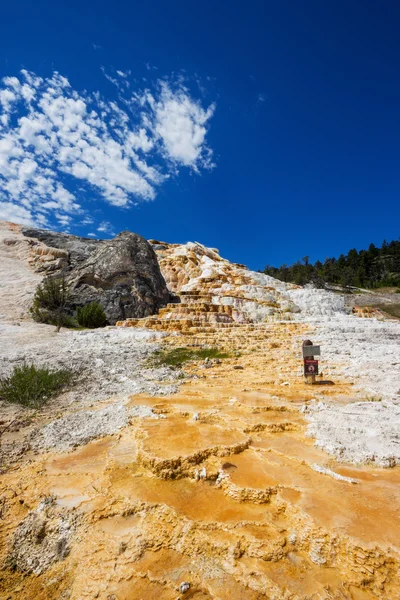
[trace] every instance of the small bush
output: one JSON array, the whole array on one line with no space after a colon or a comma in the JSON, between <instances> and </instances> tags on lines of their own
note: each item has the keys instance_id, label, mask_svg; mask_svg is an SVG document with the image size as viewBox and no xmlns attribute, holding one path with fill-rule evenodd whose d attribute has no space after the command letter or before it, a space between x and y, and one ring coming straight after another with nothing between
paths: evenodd
<instances>
[{"instance_id":1,"label":"small bush","mask_svg":"<svg viewBox=\"0 0 400 600\"><path fill-rule=\"evenodd\" d=\"M29 365L25 363L21 366L15 366L11 375L0 379L0 399L9 403L16 403L29 408L40 408L50 397L55 395L62 391L73 379L73 372L68 370L52 370L45 368L39 368L32 364Z\"/></svg>"},{"instance_id":2,"label":"small bush","mask_svg":"<svg viewBox=\"0 0 400 600\"><path fill-rule=\"evenodd\" d=\"M188 348L174 348L170 350L163 350L156 353L156 359L155 361L157 365L165 365L173 367L181 367L184 363L189 361L210 359L215 358L228 358L229 354L221 352L218 348L202 349L196 350Z\"/></svg>"},{"instance_id":3,"label":"small bush","mask_svg":"<svg viewBox=\"0 0 400 600\"><path fill-rule=\"evenodd\" d=\"M77 320L80 326L90 328L94 328L105 327L107 320L107 318L103 309L101 305L95 302L84 306L77 309Z\"/></svg>"},{"instance_id":4,"label":"small bush","mask_svg":"<svg viewBox=\"0 0 400 600\"><path fill-rule=\"evenodd\" d=\"M69 327L74 326L74 321L67 313L68 289L64 278L47 277L38 286L35 293L32 306L30 310L32 316L36 321L49 324L56 325L58 330L63 326Z\"/></svg>"}]
</instances>

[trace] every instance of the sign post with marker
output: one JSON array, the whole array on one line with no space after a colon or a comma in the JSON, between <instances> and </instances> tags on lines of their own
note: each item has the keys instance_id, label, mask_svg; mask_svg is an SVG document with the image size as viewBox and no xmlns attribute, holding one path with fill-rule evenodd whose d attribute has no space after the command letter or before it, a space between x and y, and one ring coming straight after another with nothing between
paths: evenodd
<instances>
[{"instance_id":1,"label":"sign post with marker","mask_svg":"<svg viewBox=\"0 0 400 600\"><path fill-rule=\"evenodd\" d=\"M311 384L315 384L315 376L318 375L318 360L315 359L315 356L320 356L320 346L314 346L311 340L305 340L302 345L304 365L304 375L306 379L306 383Z\"/></svg>"}]
</instances>

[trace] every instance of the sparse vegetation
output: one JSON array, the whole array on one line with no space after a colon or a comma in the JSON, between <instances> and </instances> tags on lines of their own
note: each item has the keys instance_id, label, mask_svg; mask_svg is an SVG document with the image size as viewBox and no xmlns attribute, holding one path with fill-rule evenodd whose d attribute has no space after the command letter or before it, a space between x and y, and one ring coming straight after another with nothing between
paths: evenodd
<instances>
[{"instance_id":1,"label":"sparse vegetation","mask_svg":"<svg viewBox=\"0 0 400 600\"><path fill-rule=\"evenodd\" d=\"M72 371L66 369L56 370L52 370L45 368L39 368L32 364L30 365L25 363L21 366L15 366L10 376L6 377L0 379L0 399L6 402L19 404L26 407L38 409L51 397L56 395L62 391L66 386L72 382L74 375Z\"/></svg>"},{"instance_id":2,"label":"sparse vegetation","mask_svg":"<svg viewBox=\"0 0 400 600\"><path fill-rule=\"evenodd\" d=\"M311 282L318 287L323 287L327 284L339 285L348 289L352 287L371 288L380 288L390 286L398 286L400 282L400 240L389 242L384 241L380 248L371 243L367 250L361 250L351 249L346 255L342 254L337 258L326 258L324 262L317 261L313 264L309 262L308 256L290 266L284 265L277 267L267 265L263 272L283 281L303 285Z\"/></svg>"},{"instance_id":3,"label":"sparse vegetation","mask_svg":"<svg viewBox=\"0 0 400 600\"><path fill-rule=\"evenodd\" d=\"M77 318L78 324L82 327L91 328L95 328L104 327L107 322L107 318L105 313L102 307L99 303L94 302L85 306L77 308Z\"/></svg>"},{"instance_id":4,"label":"sparse vegetation","mask_svg":"<svg viewBox=\"0 0 400 600\"><path fill-rule=\"evenodd\" d=\"M365 398L366 403L367 402L380 402L382 401L382 397L380 396L370 395Z\"/></svg>"},{"instance_id":5,"label":"sparse vegetation","mask_svg":"<svg viewBox=\"0 0 400 600\"><path fill-rule=\"evenodd\" d=\"M376 307L380 309L384 312L390 316L395 318L400 319L400 304L377 304Z\"/></svg>"},{"instance_id":6,"label":"sparse vegetation","mask_svg":"<svg viewBox=\"0 0 400 600\"><path fill-rule=\"evenodd\" d=\"M202 349L180 348L169 349L161 350L155 353L155 365L165 365L177 368L182 367L184 363L191 361L210 359L217 359L229 358L229 354L221 351L217 348Z\"/></svg>"},{"instance_id":7,"label":"sparse vegetation","mask_svg":"<svg viewBox=\"0 0 400 600\"><path fill-rule=\"evenodd\" d=\"M99 303L93 302L78 308L76 315L76 319L69 313L68 309L69 291L64 277L46 277L36 290L30 312L35 321L48 324L55 325L58 332L61 327L76 328L95 328L104 327L107 322L107 318L102 307Z\"/></svg>"},{"instance_id":8,"label":"sparse vegetation","mask_svg":"<svg viewBox=\"0 0 400 600\"><path fill-rule=\"evenodd\" d=\"M32 317L39 322L55 325L58 332L62 326L69 327L73 327L75 323L73 319L67 312L67 305L69 293L65 279L62 277L57 278L53 277L47 277L38 286L35 293L32 306L30 310Z\"/></svg>"}]
</instances>

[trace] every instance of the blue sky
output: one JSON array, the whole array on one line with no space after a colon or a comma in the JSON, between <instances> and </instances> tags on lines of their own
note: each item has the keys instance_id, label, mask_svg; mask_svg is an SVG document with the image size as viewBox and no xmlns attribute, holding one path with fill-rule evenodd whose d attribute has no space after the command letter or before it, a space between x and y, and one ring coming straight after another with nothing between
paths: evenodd
<instances>
[{"instance_id":1,"label":"blue sky","mask_svg":"<svg viewBox=\"0 0 400 600\"><path fill-rule=\"evenodd\" d=\"M267 264L289 263L308 254L312 261L399 237L400 79L399 4L395 2L315 1L211 1L82 2L16 1L2 6L0 50L0 217L78 234L106 237L128 228L144 236L174 242L198 241L220 249L223 256L257 269Z\"/></svg>"}]
</instances>

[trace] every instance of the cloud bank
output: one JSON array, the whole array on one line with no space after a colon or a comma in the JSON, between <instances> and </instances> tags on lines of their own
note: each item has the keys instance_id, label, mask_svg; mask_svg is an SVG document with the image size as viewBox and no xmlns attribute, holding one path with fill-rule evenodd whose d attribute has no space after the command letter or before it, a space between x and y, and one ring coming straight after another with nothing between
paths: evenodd
<instances>
[{"instance_id":1,"label":"cloud bank","mask_svg":"<svg viewBox=\"0 0 400 600\"><path fill-rule=\"evenodd\" d=\"M74 224L84 224L87 217L87 198L97 202L100 198L109 205L124 208L155 198L158 188L167 178L177 174L181 168L188 168L196 172L213 168L213 154L206 141L209 122L215 108L214 104L204 109L183 84L175 85L166 81L159 81L150 89L132 91L126 73L117 72L118 100L105 99L100 93L78 92L72 88L67 78L56 72L50 78L43 78L23 69L18 77L4 77L0 86L0 218L28 225L50 226L55 223L65 229ZM96 227L99 232L112 232L112 225L103 221Z\"/></svg>"}]
</instances>

